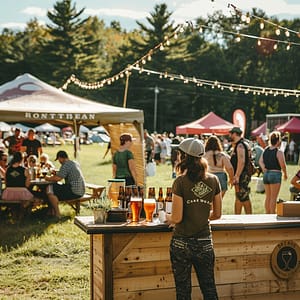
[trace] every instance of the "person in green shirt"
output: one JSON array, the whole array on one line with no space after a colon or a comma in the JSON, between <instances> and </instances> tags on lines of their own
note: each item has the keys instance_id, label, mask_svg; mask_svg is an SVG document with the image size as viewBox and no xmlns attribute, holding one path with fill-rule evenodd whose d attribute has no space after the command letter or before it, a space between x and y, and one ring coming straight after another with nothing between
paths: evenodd
<instances>
[{"instance_id":1,"label":"person in green shirt","mask_svg":"<svg viewBox=\"0 0 300 300\"><path fill-rule=\"evenodd\" d=\"M114 153L113 158L113 178L120 179L125 179L126 186L133 185L137 185L137 178L136 167L134 159L133 153L129 150L131 146L134 139L131 134L127 133L123 133L120 137L120 148Z\"/></svg>"}]
</instances>

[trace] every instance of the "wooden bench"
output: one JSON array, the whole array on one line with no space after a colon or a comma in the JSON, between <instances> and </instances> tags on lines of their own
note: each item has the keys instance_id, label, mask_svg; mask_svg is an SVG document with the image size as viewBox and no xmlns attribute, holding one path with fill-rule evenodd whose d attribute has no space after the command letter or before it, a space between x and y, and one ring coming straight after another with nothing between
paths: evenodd
<instances>
[{"instance_id":1,"label":"wooden bench","mask_svg":"<svg viewBox=\"0 0 300 300\"><path fill-rule=\"evenodd\" d=\"M80 207L81 203L88 201L89 201L91 206L91 200L96 200L100 198L101 198L102 194L105 189L105 186L88 183L86 183L86 188L90 189L92 191L85 193L82 197L75 199L66 200L62 200L58 201L61 203L65 203L71 206L71 208L75 210L77 216L80 212Z\"/></svg>"},{"instance_id":2,"label":"wooden bench","mask_svg":"<svg viewBox=\"0 0 300 300\"><path fill-rule=\"evenodd\" d=\"M80 212L80 204L87 201L91 201L93 198L91 194L87 194L87 193L82 196L82 197L74 199L64 200L60 200L59 203L63 203L67 204L71 206L71 208L75 210L77 216Z\"/></svg>"},{"instance_id":3,"label":"wooden bench","mask_svg":"<svg viewBox=\"0 0 300 300\"><path fill-rule=\"evenodd\" d=\"M0 199L0 207L5 207L9 209L12 215L12 217L18 221L22 221L22 220L25 216L30 214L32 210L32 208L38 205L42 204L42 199L34 198L33 199L27 200L6 200Z\"/></svg>"},{"instance_id":4,"label":"wooden bench","mask_svg":"<svg viewBox=\"0 0 300 300\"><path fill-rule=\"evenodd\" d=\"M87 188L91 190L91 194L94 200L95 198L95 200L101 198L102 194L105 189L105 186L99 185L88 183L86 183L86 188Z\"/></svg>"}]
</instances>

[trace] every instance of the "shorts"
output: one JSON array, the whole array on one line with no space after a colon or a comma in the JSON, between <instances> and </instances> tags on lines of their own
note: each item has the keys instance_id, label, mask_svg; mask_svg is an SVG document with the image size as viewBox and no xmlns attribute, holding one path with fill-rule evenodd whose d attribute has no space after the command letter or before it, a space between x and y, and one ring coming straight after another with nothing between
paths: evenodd
<instances>
[{"instance_id":1,"label":"shorts","mask_svg":"<svg viewBox=\"0 0 300 300\"><path fill-rule=\"evenodd\" d=\"M239 190L240 191L236 192L236 197L240 202L244 202L250 200L250 189L249 184L251 180L251 176L249 176L246 172L242 172L242 173L239 179Z\"/></svg>"},{"instance_id":2,"label":"shorts","mask_svg":"<svg viewBox=\"0 0 300 300\"><path fill-rule=\"evenodd\" d=\"M57 197L60 200L67 200L76 199L81 197L81 195L77 195L72 192L71 189L70 185L64 184L54 183L53 186L53 192Z\"/></svg>"},{"instance_id":3,"label":"shorts","mask_svg":"<svg viewBox=\"0 0 300 300\"><path fill-rule=\"evenodd\" d=\"M282 173L279 171L272 171L268 170L264 173L263 178L263 183L266 184L276 184L281 183L282 179Z\"/></svg>"},{"instance_id":4,"label":"shorts","mask_svg":"<svg viewBox=\"0 0 300 300\"><path fill-rule=\"evenodd\" d=\"M227 173L223 172L217 172L212 174L216 175L218 178L221 186L221 190L223 191L227 191L228 189L228 180Z\"/></svg>"}]
</instances>

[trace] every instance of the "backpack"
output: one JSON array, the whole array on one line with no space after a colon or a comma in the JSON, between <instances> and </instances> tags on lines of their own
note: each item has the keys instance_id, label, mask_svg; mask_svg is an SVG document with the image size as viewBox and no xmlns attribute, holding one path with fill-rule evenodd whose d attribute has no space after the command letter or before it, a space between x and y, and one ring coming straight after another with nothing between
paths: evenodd
<instances>
[{"instance_id":1,"label":"backpack","mask_svg":"<svg viewBox=\"0 0 300 300\"><path fill-rule=\"evenodd\" d=\"M250 177L256 173L256 168L252 160L252 152L247 142L241 141L241 145L242 143L245 149L246 153L248 153L248 155L246 155L246 160L244 169L248 175Z\"/></svg>"}]
</instances>

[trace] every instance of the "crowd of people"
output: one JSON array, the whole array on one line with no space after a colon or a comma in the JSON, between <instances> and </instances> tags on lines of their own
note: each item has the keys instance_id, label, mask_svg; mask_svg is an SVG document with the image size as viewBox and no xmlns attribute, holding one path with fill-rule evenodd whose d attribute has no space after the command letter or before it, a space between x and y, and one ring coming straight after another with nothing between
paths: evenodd
<instances>
[{"instance_id":1,"label":"crowd of people","mask_svg":"<svg viewBox=\"0 0 300 300\"><path fill-rule=\"evenodd\" d=\"M85 192L85 180L78 163L69 159L68 155L65 151L61 150L57 152L56 159L61 165L60 169L56 170L54 165L50 160L48 154L43 152L43 148L41 143L36 137L35 129L29 129L26 136L22 135L20 128L15 128L14 133L3 140L4 147L0 150L0 174L2 182L1 191L2 193L1 198L8 201L31 200L38 198L48 204L48 214L59 219L62 217L59 209L59 200L77 199L83 196ZM46 190L39 187L33 182L37 177L43 177L46 181L54 183L48 186Z\"/></svg>"},{"instance_id":2,"label":"crowd of people","mask_svg":"<svg viewBox=\"0 0 300 300\"><path fill-rule=\"evenodd\" d=\"M221 185L222 198L230 186L235 189L235 203L234 208L235 214L241 214L243 209L246 214L252 214L252 206L250 198L250 186L251 176L249 168L250 163L252 162L258 177L262 175L262 179L265 193L265 213L275 213L277 202L282 180L287 180L288 174L287 175L286 161L295 161L296 149L297 147L292 137L289 143L285 143L286 137L277 131L271 132L269 136L263 138L259 136L249 140L243 137L243 133L240 127L233 127L230 131L228 137L219 137L215 135L205 136L194 135L194 138L201 140L205 148L204 158L208 161L208 172L217 176ZM171 164L172 170L172 177L176 179L176 166L178 162L178 146L184 137L176 136L172 133L150 134L146 129L144 132L144 140L146 152L146 162L155 161L157 165L166 164L166 159ZM300 192L295 183L300 178L295 175L291 181L291 192L296 193ZM166 156L161 150L166 148ZM288 150L294 148L294 152Z\"/></svg>"}]
</instances>

